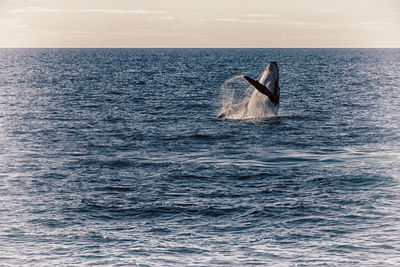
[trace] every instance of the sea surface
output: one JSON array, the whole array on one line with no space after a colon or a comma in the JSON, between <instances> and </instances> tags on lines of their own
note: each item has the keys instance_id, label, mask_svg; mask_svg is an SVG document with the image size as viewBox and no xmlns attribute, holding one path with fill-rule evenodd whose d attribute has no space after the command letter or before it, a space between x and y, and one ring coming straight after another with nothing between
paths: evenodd
<instances>
[{"instance_id":1,"label":"sea surface","mask_svg":"<svg viewBox=\"0 0 400 267\"><path fill-rule=\"evenodd\" d=\"M80 265L149 266L400 266L400 49L0 49L0 266L71 266ZM233 76L246 75L257 78L271 60L276 60L280 69L280 109L277 117L240 120L219 119L222 85Z\"/></svg>"}]
</instances>

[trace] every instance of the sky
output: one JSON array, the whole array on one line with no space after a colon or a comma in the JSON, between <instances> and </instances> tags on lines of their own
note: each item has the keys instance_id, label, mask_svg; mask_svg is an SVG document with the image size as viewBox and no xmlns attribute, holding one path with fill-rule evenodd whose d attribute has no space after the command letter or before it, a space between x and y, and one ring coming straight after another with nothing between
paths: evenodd
<instances>
[{"instance_id":1,"label":"sky","mask_svg":"<svg viewBox=\"0 0 400 267\"><path fill-rule=\"evenodd\" d=\"M0 0L0 47L259 47L263 48L280 47L400 47L400 0Z\"/></svg>"}]
</instances>

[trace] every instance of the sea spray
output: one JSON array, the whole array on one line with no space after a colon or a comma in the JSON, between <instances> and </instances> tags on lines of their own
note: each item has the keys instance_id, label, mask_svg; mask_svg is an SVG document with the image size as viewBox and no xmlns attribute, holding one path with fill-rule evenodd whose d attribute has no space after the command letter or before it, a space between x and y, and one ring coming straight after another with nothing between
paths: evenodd
<instances>
[{"instance_id":1,"label":"sea spray","mask_svg":"<svg viewBox=\"0 0 400 267\"><path fill-rule=\"evenodd\" d=\"M220 114L225 114L230 112L236 106L242 102L250 97L253 90L248 84L244 78L243 79L244 75L237 75L226 80L221 86L221 107Z\"/></svg>"}]
</instances>

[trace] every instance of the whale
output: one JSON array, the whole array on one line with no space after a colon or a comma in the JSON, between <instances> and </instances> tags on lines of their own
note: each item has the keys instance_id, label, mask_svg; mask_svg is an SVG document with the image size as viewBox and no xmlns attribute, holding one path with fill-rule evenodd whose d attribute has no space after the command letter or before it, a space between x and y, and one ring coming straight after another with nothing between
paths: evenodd
<instances>
[{"instance_id":1,"label":"whale","mask_svg":"<svg viewBox=\"0 0 400 267\"><path fill-rule=\"evenodd\" d=\"M243 76L243 78L251 84L255 89L251 95L251 96L241 101L241 102L230 107L219 115L218 118L256 118L274 116L278 115L280 97L279 76L279 68L276 61L271 61L262 73L260 78L258 81L253 79L248 76Z\"/></svg>"}]
</instances>

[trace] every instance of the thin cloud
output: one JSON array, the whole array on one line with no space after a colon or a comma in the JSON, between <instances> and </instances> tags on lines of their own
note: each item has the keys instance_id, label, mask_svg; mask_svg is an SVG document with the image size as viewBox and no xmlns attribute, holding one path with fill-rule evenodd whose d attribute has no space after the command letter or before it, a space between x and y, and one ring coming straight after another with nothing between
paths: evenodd
<instances>
[{"instance_id":1,"label":"thin cloud","mask_svg":"<svg viewBox=\"0 0 400 267\"><path fill-rule=\"evenodd\" d=\"M22 23L22 21L18 19L10 19L0 18L0 26L4 26L4 28L2 30L14 28L12 29L19 29L28 28L28 25Z\"/></svg>"},{"instance_id":2,"label":"thin cloud","mask_svg":"<svg viewBox=\"0 0 400 267\"><path fill-rule=\"evenodd\" d=\"M364 26L377 26L375 25L381 26L389 24L385 22L375 22L369 21L367 22L360 22L357 24Z\"/></svg>"},{"instance_id":3,"label":"thin cloud","mask_svg":"<svg viewBox=\"0 0 400 267\"><path fill-rule=\"evenodd\" d=\"M284 25L285 25L304 28L317 29L358 29L362 30L373 29L383 29L390 24L383 22L375 22L371 21L361 22L335 22L335 23L308 21L286 21L279 24Z\"/></svg>"},{"instance_id":4,"label":"thin cloud","mask_svg":"<svg viewBox=\"0 0 400 267\"><path fill-rule=\"evenodd\" d=\"M136 10L130 9L124 10L126 9L80 9L82 10L77 10L74 12L85 13L112 13L121 14L125 13L138 14L162 14L166 13L165 11L157 10L144 10L140 9Z\"/></svg>"},{"instance_id":5,"label":"thin cloud","mask_svg":"<svg viewBox=\"0 0 400 267\"><path fill-rule=\"evenodd\" d=\"M279 15L273 14L259 14L251 13L253 14L249 14L239 15L242 17L247 17L256 18L265 17L270 18L275 17L279 17Z\"/></svg>"},{"instance_id":6,"label":"thin cloud","mask_svg":"<svg viewBox=\"0 0 400 267\"><path fill-rule=\"evenodd\" d=\"M240 15L231 17L224 17L204 18L198 18L198 21L205 21L224 22L229 22L250 23L269 23L274 22L277 20L274 18L279 17L278 15L268 14L248 14L244 15Z\"/></svg>"},{"instance_id":7,"label":"thin cloud","mask_svg":"<svg viewBox=\"0 0 400 267\"><path fill-rule=\"evenodd\" d=\"M334 13L339 12L335 9L318 9L314 11L317 11L315 12L322 13Z\"/></svg>"},{"instance_id":8,"label":"thin cloud","mask_svg":"<svg viewBox=\"0 0 400 267\"><path fill-rule=\"evenodd\" d=\"M8 11L11 13L37 13L54 12L60 12L63 10L59 9L42 8L38 7L24 7L26 8L19 9L15 9Z\"/></svg>"},{"instance_id":9,"label":"thin cloud","mask_svg":"<svg viewBox=\"0 0 400 267\"><path fill-rule=\"evenodd\" d=\"M288 25L292 25L306 27L318 27L324 24L317 22L298 21L294 21L292 22L285 23Z\"/></svg>"},{"instance_id":10,"label":"thin cloud","mask_svg":"<svg viewBox=\"0 0 400 267\"><path fill-rule=\"evenodd\" d=\"M214 20L218 21L222 21L229 22L239 21L239 19L235 18L218 18Z\"/></svg>"},{"instance_id":11,"label":"thin cloud","mask_svg":"<svg viewBox=\"0 0 400 267\"><path fill-rule=\"evenodd\" d=\"M228 22L234 22L241 21L237 18L222 17L220 18L200 18L197 20L202 21L211 21Z\"/></svg>"},{"instance_id":12,"label":"thin cloud","mask_svg":"<svg viewBox=\"0 0 400 267\"><path fill-rule=\"evenodd\" d=\"M369 22L359 22L359 23L354 25L355 28L366 29L386 29L389 24L390 23L382 22L372 22L367 21Z\"/></svg>"},{"instance_id":13,"label":"thin cloud","mask_svg":"<svg viewBox=\"0 0 400 267\"><path fill-rule=\"evenodd\" d=\"M242 23L249 24L267 24L271 25L276 24L281 24L281 22L276 20L270 19L264 19L262 20L258 19L256 20L241 20Z\"/></svg>"},{"instance_id":14,"label":"thin cloud","mask_svg":"<svg viewBox=\"0 0 400 267\"><path fill-rule=\"evenodd\" d=\"M160 10L153 10L131 9L53 9L49 8L31 7L24 7L26 8L10 10L9 12L14 13L54 13L58 12L79 13L99 13L120 14L164 14L167 12Z\"/></svg>"},{"instance_id":15,"label":"thin cloud","mask_svg":"<svg viewBox=\"0 0 400 267\"><path fill-rule=\"evenodd\" d=\"M165 17L158 17L155 19L162 20L175 20L175 17L167 16Z\"/></svg>"}]
</instances>

